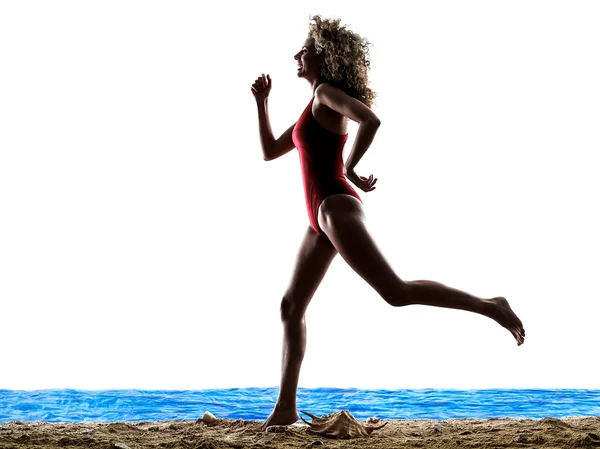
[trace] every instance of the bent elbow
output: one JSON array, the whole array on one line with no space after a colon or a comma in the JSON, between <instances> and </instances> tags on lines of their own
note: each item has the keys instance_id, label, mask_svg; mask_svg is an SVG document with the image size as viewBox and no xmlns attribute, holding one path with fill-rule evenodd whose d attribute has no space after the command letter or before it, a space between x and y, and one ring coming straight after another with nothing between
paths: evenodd
<instances>
[{"instance_id":1,"label":"bent elbow","mask_svg":"<svg viewBox=\"0 0 600 449\"><path fill-rule=\"evenodd\" d=\"M375 117L371 118L369 118L362 121L360 124L365 124L369 127L378 128L381 124L381 122L379 118Z\"/></svg>"}]
</instances>

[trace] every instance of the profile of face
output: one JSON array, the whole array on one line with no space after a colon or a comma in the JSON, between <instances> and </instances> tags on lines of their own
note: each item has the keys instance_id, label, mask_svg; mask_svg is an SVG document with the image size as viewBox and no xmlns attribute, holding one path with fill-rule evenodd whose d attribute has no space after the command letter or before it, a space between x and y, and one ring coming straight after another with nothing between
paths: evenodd
<instances>
[{"instance_id":1,"label":"profile of face","mask_svg":"<svg viewBox=\"0 0 600 449\"><path fill-rule=\"evenodd\" d=\"M294 57L298 64L297 75L310 80L312 79L319 78L320 74L320 58L316 52L316 48L314 44L314 40L312 37L308 36L302 45L301 49Z\"/></svg>"}]
</instances>

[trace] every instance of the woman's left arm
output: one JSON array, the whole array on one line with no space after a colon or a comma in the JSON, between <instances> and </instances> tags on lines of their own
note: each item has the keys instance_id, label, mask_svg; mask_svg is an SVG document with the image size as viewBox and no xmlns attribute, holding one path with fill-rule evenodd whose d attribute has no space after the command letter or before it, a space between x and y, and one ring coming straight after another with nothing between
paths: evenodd
<instances>
[{"instance_id":1,"label":"woman's left arm","mask_svg":"<svg viewBox=\"0 0 600 449\"><path fill-rule=\"evenodd\" d=\"M381 123L380 119L373 113L371 109L357 99L350 96L343 91L328 84L324 83L317 87L315 94L319 101L339 113L359 123L359 128L351 151L344 165L345 175L356 185L364 191L374 190L373 184L377 179L373 180L373 175L367 178L358 175L354 172L354 168L370 146Z\"/></svg>"},{"instance_id":2,"label":"woman's left arm","mask_svg":"<svg viewBox=\"0 0 600 449\"><path fill-rule=\"evenodd\" d=\"M373 121L369 120L360 122L356 137L351 151L345 163L345 170L353 169L356 166L371 144L380 125L379 121Z\"/></svg>"}]
</instances>

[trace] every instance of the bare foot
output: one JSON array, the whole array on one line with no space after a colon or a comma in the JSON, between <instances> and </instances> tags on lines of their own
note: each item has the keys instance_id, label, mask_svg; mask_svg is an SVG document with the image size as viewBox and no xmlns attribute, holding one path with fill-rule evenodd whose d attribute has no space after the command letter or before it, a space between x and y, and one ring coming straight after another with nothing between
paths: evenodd
<instances>
[{"instance_id":1,"label":"bare foot","mask_svg":"<svg viewBox=\"0 0 600 449\"><path fill-rule=\"evenodd\" d=\"M521 321L513 311L508 302L504 297L496 297L487 301L490 307L489 316L508 330L509 330L516 340L518 345L524 344L525 332Z\"/></svg>"},{"instance_id":2,"label":"bare foot","mask_svg":"<svg viewBox=\"0 0 600 449\"><path fill-rule=\"evenodd\" d=\"M274 425L289 425L294 423L299 420L299 416L295 407L286 409L276 406L266 421L261 427L261 431L265 431L267 427Z\"/></svg>"}]
</instances>

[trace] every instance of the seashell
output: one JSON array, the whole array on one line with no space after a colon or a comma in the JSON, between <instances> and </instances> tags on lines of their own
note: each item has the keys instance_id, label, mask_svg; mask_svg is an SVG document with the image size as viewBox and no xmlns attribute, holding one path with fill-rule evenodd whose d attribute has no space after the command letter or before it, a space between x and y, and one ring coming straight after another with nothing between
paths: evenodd
<instances>
[{"instance_id":1,"label":"seashell","mask_svg":"<svg viewBox=\"0 0 600 449\"><path fill-rule=\"evenodd\" d=\"M207 424L212 424L216 423L217 419L213 414L207 411L206 411L203 416L199 421L203 422Z\"/></svg>"},{"instance_id":2,"label":"seashell","mask_svg":"<svg viewBox=\"0 0 600 449\"><path fill-rule=\"evenodd\" d=\"M300 411L312 418L312 422L308 422L301 417L302 421L311 426L309 430L322 436L342 438L351 438L361 436L368 436L375 430L380 429L389 423L387 422L379 426L364 425L358 422L351 414L348 410L343 410L332 414L326 415L320 418L304 411Z\"/></svg>"},{"instance_id":3,"label":"seashell","mask_svg":"<svg viewBox=\"0 0 600 449\"><path fill-rule=\"evenodd\" d=\"M271 433L279 433L284 432L287 430L288 426L286 425L270 425L272 426L268 426L265 431Z\"/></svg>"},{"instance_id":4,"label":"seashell","mask_svg":"<svg viewBox=\"0 0 600 449\"><path fill-rule=\"evenodd\" d=\"M276 436L274 433L270 433L272 434L268 434L256 441L255 445L260 445L268 443L273 440Z\"/></svg>"}]
</instances>

